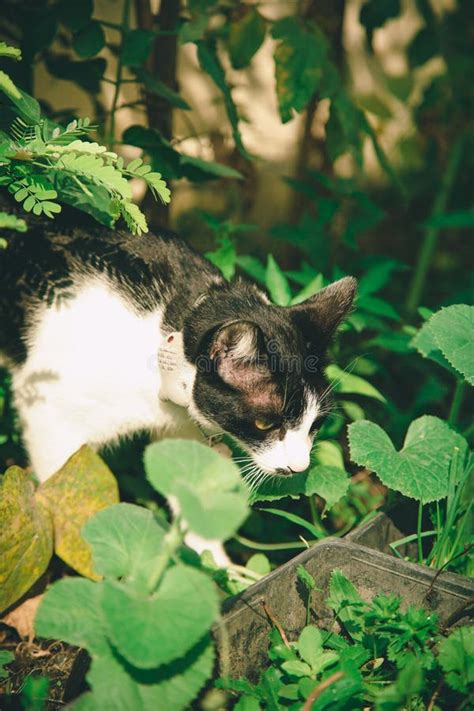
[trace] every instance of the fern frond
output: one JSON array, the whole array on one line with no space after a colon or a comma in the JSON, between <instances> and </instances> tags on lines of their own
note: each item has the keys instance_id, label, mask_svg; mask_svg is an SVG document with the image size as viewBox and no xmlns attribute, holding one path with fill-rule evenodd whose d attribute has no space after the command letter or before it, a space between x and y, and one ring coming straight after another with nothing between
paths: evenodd
<instances>
[{"instance_id":1,"label":"fern frond","mask_svg":"<svg viewBox=\"0 0 474 711\"><path fill-rule=\"evenodd\" d=\"M170 191L167 187L160 173L153 172L151 166L144 164L142 159L135 159L128 164L124 172L134 177L142 178L146 183L152 192L155 198L158 197L166 204L170 202Z\"/></svg>"},{"instance_id":2,"label":"fern frond","mask_svg":"<svg viewBox=\"0 0 474 711\"><path fill-rule=\"evenodd\" d=\"M132 195L129 183L113 165L106 165L100 156L92 154L84 154L66 153L61 155L58 161L51 167L56 170L64 170L84 176L96 184L102 185L111 193L118 193L123 199L131 199Z\"/></svg>"},{"instance_id":3,"label":"fern frond","mask_svg":"<svg viewBox=\"0 0 474 711\"><path fill-rule=\"evenodd\" d=\"M14 230L18 232L26 232L27 228L27 225L24 219L19 218L15 215L0 211L0 229L7 229Z\"/></svg>"},{"instance_id":4,"label":"fern frond","mask_svg":"<svg viewBox=\"0 0 474 711\"><path fill-rule=\"evenodd\" d=\"M13 139L18 142L27 142L31 141L35 139L35 127L27 124L19 117L16 117L13 121L10 128L10 133Z\"/></svg>"},{"instance_id":5,"label":"fern frond","mask_svg":"<svg viewBox=\"0 0 474 711\"><path fill-rule=\"evenodd\" d=\"M123 201L120 203L121 213L126 223L132 234L140 236L144 233L148 233L148 227L145 216L140 209L135 203L128 201Z\"/></svg>"},{"instance_id":6,"label":"fern frond","mask_svg":"<svg viewBox=\"0 0 474 711\"><path fill-rule=\"evenodd\" d=\"M2 41L0 44L0 56L14 59L17 61L21 61L21 49L8 45Z\"/></svg>"},{"instance_id":7,"label":"fern frond","mask_svg":"<svg viewBox=\"0 0 474 711\"><path fill-rule=\"evenodd\" d=\"M71 152L86 154L99 155L104 158L108 158L115 162L118 158L117 154L111 151L108 151L106 147L95 142L89 142L78 139L74 139L69 143L65 145L59 145L52 143L48 143L46 146L46 152L56 154Z\"/></svg>"}]
</instances>

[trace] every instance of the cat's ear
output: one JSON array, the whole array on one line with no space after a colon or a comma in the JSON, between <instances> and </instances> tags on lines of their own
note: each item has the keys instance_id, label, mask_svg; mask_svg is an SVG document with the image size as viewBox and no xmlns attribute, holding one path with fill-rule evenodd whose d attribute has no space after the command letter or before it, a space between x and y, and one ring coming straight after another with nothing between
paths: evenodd
<instances>
[{"instance_id":1,"label":"cat's ear","mask_svg":"<svg viewBox=\"0 0 474 711\"><path fill-rule=\"evenodd\" d=\"M209 358L214 365L215 371L226 384L237 389L252 390L269 377L268 365L262 333L257 325L248 321L234 321L220 327L215 333L210 343L209 350Z\"/></svg>"},{"instance_id":2,"label":"cat's ear","mask_svg":"<svg viewBox=\"0 0 474 711\"><path fill-rule=\"evenodd\" d=\"M290 308L290 312L294 323L300 330L307 341L321 350L325 349L339 324L347 315L351 308L356 295L357 285L356 279L352 277L345 277L323 289L305 301Z\"/></svg>"}]
</instances>

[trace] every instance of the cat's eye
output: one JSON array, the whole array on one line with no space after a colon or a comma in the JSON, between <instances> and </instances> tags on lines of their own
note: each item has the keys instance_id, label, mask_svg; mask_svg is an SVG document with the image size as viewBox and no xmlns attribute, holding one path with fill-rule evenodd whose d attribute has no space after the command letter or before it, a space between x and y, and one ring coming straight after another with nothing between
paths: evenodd
<instances>
[{"instance_id":1,"label":"cat's eye","mask_svg":"<svg viewBox=\"0 0 474 711\"><path fill-rule=\"evenodd\" d=\"M260 430L262 431L266 431L271 429L275 427L276 425L275 421L268 420L261 418L257 418L254 422L255 427Z\"/></svg>"}]
</instances>

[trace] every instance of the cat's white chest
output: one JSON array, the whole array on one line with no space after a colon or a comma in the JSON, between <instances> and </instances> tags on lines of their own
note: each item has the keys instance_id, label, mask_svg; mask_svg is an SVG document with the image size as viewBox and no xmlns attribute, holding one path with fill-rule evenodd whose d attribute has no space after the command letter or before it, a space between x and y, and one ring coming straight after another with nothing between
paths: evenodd
<instances>
[{"instance_id":1,"label":"cat's white chest","mask_svg":"<svg viewBox=\"0 0 474 711\"><path fill-rule=\"evenodd\" d=\"M64 452L67 456L84 443L99 445L141 429L164 429L173 428L177 407L160 400L161 378L157 355L163 337L161 333L162 311L139 314L130 309L125 300L111 290L107 283L94 282L83 286L74 298L41 310L36 325L31 331L28 360L14 375L14 387L17 405L25 425L25 434L35 468L41 478L48 477L61 462ZM50 455L47 448L55 450Z\"/></svg>"}]
</instances>

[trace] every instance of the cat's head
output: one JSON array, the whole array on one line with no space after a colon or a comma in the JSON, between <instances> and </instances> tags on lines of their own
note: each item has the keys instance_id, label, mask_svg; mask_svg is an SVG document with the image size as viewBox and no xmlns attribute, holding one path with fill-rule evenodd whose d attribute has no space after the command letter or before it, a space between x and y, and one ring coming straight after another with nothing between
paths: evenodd
<instances>
[{"instance_id":1,"label":"cat's head","mask_svg":"<svg viewBox=\"0 0 474 711\"><path fill-rule=\"evenodd\" d=\"M327 388L324 371L327 348L337 327L350 310L356 291L356 279L347 277L332 284L300 304L289 307L273 306L259 289L245 282L217 285L195 306L184 327L184 344L186 356L196 366L191 413L204 427L230 434L251 456L260 469L269 473L286 475L303 471L308 467L313 439L328 409Z\"/></svg>"}]
</instances>

